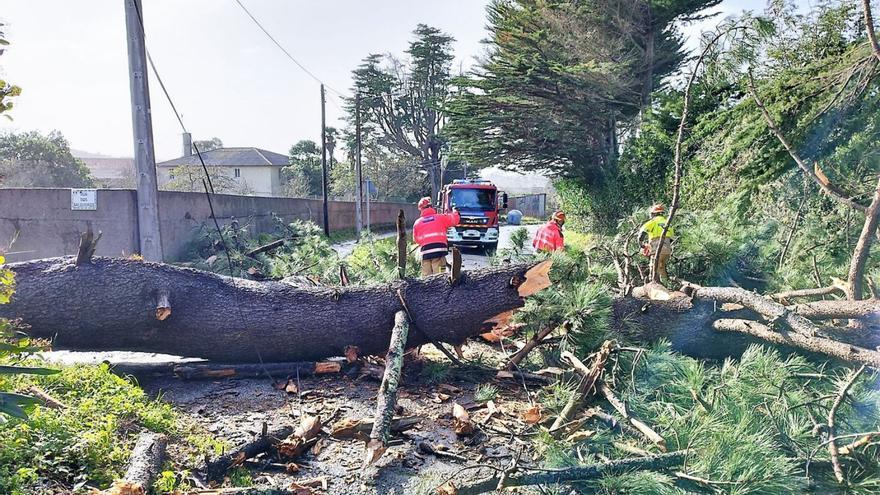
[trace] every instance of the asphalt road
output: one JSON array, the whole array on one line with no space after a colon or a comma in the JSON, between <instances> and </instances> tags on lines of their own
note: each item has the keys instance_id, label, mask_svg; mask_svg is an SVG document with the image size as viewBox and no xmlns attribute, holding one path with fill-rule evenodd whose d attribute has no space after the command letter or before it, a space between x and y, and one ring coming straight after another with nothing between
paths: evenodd
<instances>
[{"instance_id":1,"label":"asphalt road","mask_svg":"<svg viewBox=\"0 0 880 495\"><path fill-rule=\"evenodd\" d=\"M480 249L464 248L462 251L462 265L465 270L484 267L488 265L488 258L484 250ZM527 249L531 251L531 241L540 225L517 226L501 225L499 235L499 249L512 248L510 238L513 232L519 228L526 228L529 233Z\"/></svg>"}]
</instances>

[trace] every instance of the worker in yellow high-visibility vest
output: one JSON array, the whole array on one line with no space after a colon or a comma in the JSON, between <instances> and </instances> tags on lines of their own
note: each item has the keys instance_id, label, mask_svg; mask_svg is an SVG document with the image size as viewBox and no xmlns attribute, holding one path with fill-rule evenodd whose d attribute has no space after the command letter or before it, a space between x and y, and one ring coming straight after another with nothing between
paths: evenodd
<instances>
[{"instance_id":1,"label":"worker in yellow high-visibility vest","mask_svg":"<svg viewBox=\"0 0 880 495\"><path fill-rule=\"evenodd\" d=\"M642 225L640 233L640 241L643 247L642 253L653 261L653 254L660 250L660 254L658 262L657 271L661 278L668 281L669 278L666 266L672 251L670 238L674 236L674 229L670 226L668 229L661 245L660 238L667 223L667 219L664 215L665 211L665 206L659 203L654 205L648 210L651 217L646 223Z\"/></svg>"}]
</instances>

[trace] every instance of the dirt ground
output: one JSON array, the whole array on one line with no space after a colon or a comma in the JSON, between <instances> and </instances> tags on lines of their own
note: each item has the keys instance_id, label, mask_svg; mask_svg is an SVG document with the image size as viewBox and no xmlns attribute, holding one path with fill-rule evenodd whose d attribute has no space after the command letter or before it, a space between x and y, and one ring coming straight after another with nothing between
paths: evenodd
<instances>
[{"instance_id":1,"label":"dirt ground","mask_svg":"<svg viewBox=\"0 0 880 495\"><path fill-rule=\"evenodd\" d=\"M320 439L309 451L295 460L301 469L294 474L284 473L278 460L265 455L247 464L255 485L286 488L293 482L323 478L327 479L327 490L319 489L314 493L341 494L401 494L436 493L436 487L450 478L458 485L490 476L493 472L486 468L461 471L463 467L476 464L490 464L505 467L519 454L521 466L532 464L533 447L527 442L535 427L524 422L521 414L530 407L529 396L534 400L538 385L496 378L490 374L466 375L454 372L432 384L423 370L447 359L431 346L425 346L418 358L409 358L405 366L405 379L398 396L398 417L415 416L422 421L412 429L394 436L391 445L375 466L361 473L365 443L359 439L337 440L328 435L333 424L345 418L372 418L375 414L378 379L340 373L299 379L299 394L277 389L269 378L211 381L181 381L173 378L140 382L148 393L158 395L217 437L235 446L255 438L266 423L269 429L286 425L297 426L302 414L318 415L324 426ZM454 402L464 406L477 426L476 434L458 437L452 430L452 411ZM466 358L477 357L490 366L504 356L488 344L474 342L465 347ZM489 419L491 406L474 401L474 392L481 383L491 383L499 389L492 402L496 410ZM435 455L427 452L431 447L448 455ZM173 457L176 447L172 445L169 449ZM287 377L275 377L283 384Z\"/></svg>"}]
</instances>

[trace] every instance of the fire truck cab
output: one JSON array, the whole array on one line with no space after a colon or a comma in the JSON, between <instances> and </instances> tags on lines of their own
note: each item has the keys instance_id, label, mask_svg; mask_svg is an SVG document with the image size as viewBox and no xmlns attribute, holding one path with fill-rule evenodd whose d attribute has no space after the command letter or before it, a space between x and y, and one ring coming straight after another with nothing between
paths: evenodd
<instances>
[{"instance_id":1,"label":"fire truck cab","mask_svg":"<svg viewBox=\"0 0 880 495\"><path fill-rule=\"evenodd\" d=\"M488 180L474 179L455 180L443 188L440 194L439 203L443 212L450 213L454 207L459 210L461 219L459 224L447 230L447 241L451 245L477 247L481 247L487 250L493 250L497 248L499 237L499 213L507 207L508 197L506 193L499 193L496 186Z\"/></svg>"}]
</instances>

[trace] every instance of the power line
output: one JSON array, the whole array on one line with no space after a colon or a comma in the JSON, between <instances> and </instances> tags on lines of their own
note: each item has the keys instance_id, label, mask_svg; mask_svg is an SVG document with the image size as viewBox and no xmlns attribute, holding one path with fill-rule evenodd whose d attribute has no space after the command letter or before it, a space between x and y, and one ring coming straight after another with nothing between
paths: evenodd
<instances>
[{"instance_id":1,"label":"power line","mask_svg":"<svg viewBox=\"0 0 880 495\"><path fill-rule=\"evenodd\" d=\"M324 84L327 89L340 96L345 97L344 95L327 84L319 78L312 72L308 69L294 57L277 41L255 17L244 5L240 0L234 0L238 5L259 28L284 54L298 67L313 79L320 84Z\"/></svg>"}]
</instances>

